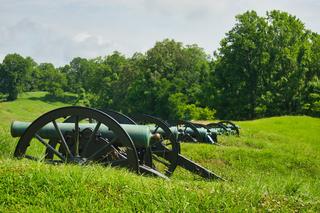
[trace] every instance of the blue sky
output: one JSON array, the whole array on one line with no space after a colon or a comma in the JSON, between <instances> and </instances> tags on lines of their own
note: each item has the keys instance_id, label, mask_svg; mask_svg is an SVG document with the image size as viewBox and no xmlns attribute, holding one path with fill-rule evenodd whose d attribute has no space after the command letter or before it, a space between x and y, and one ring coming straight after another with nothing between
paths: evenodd
<instances>
[{"instance_id":1,"label":"blue sky","mask_svg":"<svg viewBox=\"0 0 320 213\"><path fill-rule=\"evenodd\" d=\"M219 43L227 31L231 29L235 22L235 16L248 10L255 10L261 15L265 15L266 11L277 9L291 13L301 19L310 30L320 33L320 0L279 0L275 1L259 0L240 0L236 1L228 0L223 1L209 0L100 0L0 0L0 62L6 54L15 52L25 56L30 56L38 62L51 62L57 66L64 65L77 56L90 58L106 55L116 50L130 56L135 52L144 52L153 46L156 41L160 41L166 38L171 38L186 44L197 44L210 54L219 47Z\"/></svg>"}]
</instances>

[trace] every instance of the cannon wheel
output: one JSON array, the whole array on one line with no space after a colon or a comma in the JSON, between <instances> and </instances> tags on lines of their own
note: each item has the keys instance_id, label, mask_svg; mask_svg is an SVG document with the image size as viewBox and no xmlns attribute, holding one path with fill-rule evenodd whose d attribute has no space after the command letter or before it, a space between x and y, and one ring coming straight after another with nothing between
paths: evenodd
<instances>
[{"instance_id":1,"label":"cannon wheel","mask_svg":"<svg viewBox=\"0 0 320 213\"><path fill-rule=\"evenodd\" d=\"M208 128L220 128L224 130L224 131L228 131L227 127L222 123L210 123L205 126Z\"/></svg>"},{"instance_id":2,"label":"cannon wheel","mask_svg":"<svg viewBox=\"0 0 320 213\"><path fill-rule=\"evenodd\" d=\"M102 111L109 115L117 121L118 123L123 124L134 124L132 125L136 124L134 120L133 120L129 117L119 112L109 109L101 109L101 111Z\"/></svg>"},{"instance_id":3,"label":"cannon wheel","mask_svg":"<svg viewBox=\"0 0 320 213\"><path fill-rule=\"evenodd\" d=\"M145 164L156 169L160 170L159 168L155 168L156 167L153 163L153 161L157 161L159 163L165 166L164 174L168 176L172 175L177 166L177 162L180 151L180 145L177 141L176 136L172 132L167 124L162 120L156 117L150 115L143 114L139 115L131 116L135 122L139 124L154 124L155 128L152 134L159 133L161 136L161 140L151 145L150 150L147 150L145 157ZM161 135L159 131L162 130L163 132Z\"/></svg>"},{"instance_id":4,"label":"cannon wheel","mask_svg":"<svg viewBox=\"0 0 320 213\"><path fill-rule=\"evenodd\" d=\"M118 159L110 161L103 162L103 164L123 166L139 174L139 164L136 149L131 139L124 129L111 117L101 111L84 107L71 106L69 107L63 107L44 114L34 121L26 130L19 140L14 153L14 156L20 158L26 158L39 161L45 159L46 162L63 163L71 163L84 164L92 162L100 153L111 154L110 150L118 153ZM66 142L66 137L62 134L57 122L57 120L68 118L66 117L75 117L75 122L74 120L75 127L73 132L74 144L74 148L72 151ZM79 127L79 121L87 117L90 120L95 120L97 124L91 134L87 143L82 150L79 149L80 145L79 134L80 136ZM37 134L41 128L50 123L52 123L59 137L60 147L63 147L63 152L53 147L43 138ZM33 139L36 139L37 145L42 144L46 149L50 149L59 160L50 159L46 159L46 157L40 158L30 155L26 153L30 146ZM97 137L104 143L102 147L90 156L84 156L87 146ZM106 126L114 133L115 137L110 141L97 136L100 127L102 124ZM113 144L117 141L122 144L118 146Z\"/></svg>"},{"instance_id":5,"label":"cannon wheel","mask_svg":"<svg viewBox=\"0 0 320 213\"><path fill-rule=\"evenodd\" d=\"M228 124L231 125L231 129L235 131L237 136L241 135L240 134L239 129L233 122L225 120L224 120L217 123L222 124L227 127Z\"/></svg>"},{"instance_id":6,"label":"cannon wheel","mask_svg":"<svg viewBox=\"0 0 320 213\"><path fill-rule=\"evenodd\" d=\"M224 134L228 132L228 129L224 124L220 123L210 123L206 125L207 128L212 129L222 129L223 131L222 135L223 134ZM219 131L217 134L221 135L221 134Z\"/></svg>"},{"instance_id":7,"label":"cannon wheel","mask_svg":"<svg viewBox=\"0 0 320 213\"><path fill-rule=\"evenodd\" d=\"M202 140L201 138L201 134L199 132L197 128L192 122L180 120L180 121L177 122L176 126L179 133L183 138L189 138L186 140L182 139L182 141L189 142L198 142ZM193 138L187 131L187 127L188 128L192 129L194 136Z\"/></svg>"},{"instance_id":8,"label":"cannon wheel","mask_svg":"<svg viewBox=\"0 0 320 213\"><path fill-rule=\"evenodd\" d=\"M132 119L125 115L116 111L115 111L108 109L106 109L100 110L105 113L114 119L120 124L129 124L136 125L136 124ZM143 159L139 159L139 154L138 150L136 150L138 155L139 163L140 173L149 175L159 177L166 179L168 178L156 170L152 169L152 167L148 165L152 165L152 163L151 163L144 165L142 164L145 163ZM49 149L47 149L46 152L47 153L46 158L49 159L53 159L54 153ZM71 116L62 122L66 123L70 123L75 122L75 116ZM54 147L58 144L56 140L50 140L48 143ZM145 150L144 152L146 156L151 156L151 149L147 148L146 152ZM90 123L94 123L97 121L93 120L89 120ZM79 119L81 120L86 119L83 117Z\"/></svg>"},{"instance_id":9,"label":"cannon wheel","mask_svg":"<svg viewBox=\"0 0 320 213\"><path fill-rule=\"evenodd\" d=\"M217 134L211 131L209 127L207 125L198 123L190 122L197 128L202 128L206 129L208 136L210 136L212 140L212 144L216 145L220 145L218 143Z\"/></svg>"},{"instance_id":10,"label":"cannon wheel","mask_svg":"<svg viewBox=\"0 0 320 213\"><path fill-rule=\"evenodd\" d=\"M100 111L104 112L105 113L114 119L120 124L131 124L135 125L136 124L132 119L125 115L116 111L108 109L101 109ZM50 150L52 149L47 148L46 151L46 159L53 159L54 153ZM74 116L69 116L71 117L67 117L63 122L64 123L73 123L76 121L76 117ZM58 141L56 140L50 140L49 143L51 146L55 148L58 143ZM81 120L85 119L85 117L80 117L77 119ZM90 123L94 123L95 121L91 119L92 120L89 120Z\"/></svg>"}]
</instances>

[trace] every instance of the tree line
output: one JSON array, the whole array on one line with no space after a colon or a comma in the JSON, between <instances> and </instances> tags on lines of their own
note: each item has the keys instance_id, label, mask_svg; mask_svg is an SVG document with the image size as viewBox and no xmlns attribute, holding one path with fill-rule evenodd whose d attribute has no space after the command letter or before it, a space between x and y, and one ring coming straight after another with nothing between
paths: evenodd
<instances>
[{"instance_id":1,"label":"tree line","mask_svg":"<svg viewBox=\"0 0 320 213\"><path fill-rule=\"evenodd\" d=\"M135 53L131 57L127 57L118 51L106 56L89 59L77 57L65 66L57 67L50 63L42 63L38 64L30 57L23 57L18 54L8 54L0 65L0 93L4 94L7 100L15 100L20 92L46 90L51 97L63 97L66 91L78 94L78 104L100 108L111 108L128 114L137 113L145 113L157 115L167 119L211 119L215 117L222 119L251 119L268 116L295 114L305 114L320 117L320 35L307 29L298 18L287 13L275 10L266 13L266 16L258 16L254 10L236 16L236 24L225 36L221 41L219 49L211 56L196 44L188 45L169 39L158 42L150 49L144 53Z\"/></svg>"}]
</instances>

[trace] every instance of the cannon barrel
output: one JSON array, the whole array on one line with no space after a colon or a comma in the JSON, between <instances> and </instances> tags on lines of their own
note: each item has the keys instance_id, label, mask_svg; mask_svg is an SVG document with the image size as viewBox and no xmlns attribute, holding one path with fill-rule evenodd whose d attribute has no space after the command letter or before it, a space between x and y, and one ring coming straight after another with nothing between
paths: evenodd
<instances>
[{"instance_id":1,"label":"cannon barrel","mask_svg":"<svg viewBox=\"0 0 320 213\"><path fill-rule=\"evenodd\" d=\"M210 141L209 136L210 138L210 134L207 129L206 129L202 127L197 127L197 131L199 132L200 136L200 141L205 142ZM173 127L170 127L171 132L177 137L179 134L179 129L175 126L171 126ZM187 127L184 131L184 133L191 134L189 135L194 135L195 133L193 129L189 127ZM157 129L156 128L155 126L148 126L150 127L150 131L153 132ZM160 128L156 130L158 131L157 132L161 134L164 134L164 131ZM214 130L213 133L215 133Z\"/></svg>"},{"instance_id":2,"label":"cannon barrel","mask_svg":"<svg viewBox=\"0 0 320 213\"><path fill-rule=\"evenodd\" d=\"M201 141L207 141L208 132L207 129L200 127L202 128L197 128L197 130L200 134L201 137ZM189 134L192 135L194 134L194 130L189 127L188 126L184 132ZM175 135L179 133L179 131L177 127L170 127L170 129Z\"/></svg>"},{"instance_id":3,"label":"cannon barrel","mask_svg":"<svg viewBox=\"0 0 320 213\"><path fill-rule=\"evenodd\" d=\"M122 124L121 126L128 134L132 140L136 147L149 147L150 142L154 135L151 132L149 126L140 125L136 125ZM41 128L38 132L38 135L46 139L59 139L59 135L54 126L53 123L49 123ZM14 137L21 137L29 126L30 126L31 122L14 121L11 125L11 135ZM102 137L111 140L114 136L113 132L105 125L101 124L99 131ZM74 131L75 127L74 123L57 123L58 126L62 133L63 134ZM80 132L87 128L94 129L96 125L95 123L79 123Z\"/></svg>"},{"instance_id":4,"label":"cannon barrel","mask_svg":"<svg viewBox=\"0 0 320 213\"><path fill-rule=\"evenodd\" d=\"M208 141L208 130L202 127L198 127L197 130L200 134L201 138L201 141ZM160 128L158 130L156 126L148 126L150 127L150 131L153 132L156 130L158 133L162 134L166 133ZM171 132L176 136L179 134L179 129L175 126L171 126L173 127L170 127ZM189 134L191 135L195 135L194 130L189 127L188 127L184 130L184 132Z\"/></svg>"}]
</instances>

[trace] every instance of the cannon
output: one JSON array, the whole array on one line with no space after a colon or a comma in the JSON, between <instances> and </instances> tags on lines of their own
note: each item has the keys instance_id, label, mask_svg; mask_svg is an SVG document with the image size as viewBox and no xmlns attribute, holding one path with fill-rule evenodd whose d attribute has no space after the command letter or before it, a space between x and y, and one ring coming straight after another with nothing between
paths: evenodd
<instances>
[{"instance_id":1,"label":"cannon","mask_svg":"<svg viewBox=\"0 0 320 213\"><path fill-rule=\"evenodd\" d=\"M219 145L218 140L218 135L234 135L239 136L240 134L240 130L239 132L240 127L230 121L222 121L215 123L203 124L187 121L180 121L175 124L171 125L170 129L172 129L173 133L177 131L179 135L178 140L182 142L189 142L198 143L196 142L207 143L217 145Z\"/></svg>"},{"instance_id":2,"label":"cannon","mask_svg":"<svg viewBox=\"0 0 320 213\"><path fill-rule=\"evenodd\" d=\"M216 134L221 135L234 135L239 136L240 134L240 127L232 122L230 121L225 120L215 123L210 123L205 126L210 129L212 131L216 132Z\"/></svg>"},{"instance_id":3,"label":"cannon","mask_svg":"<svg viewBox=\"0 0 320 213\"><path fill-rule=\"evenodd\" d=\"M217 135L235 135L239 136L239 131L240 127L230 121L225 120L216 123L202 124L188 121L180 120L178 122L174 122L170 125L168 122L164 121L159 118L152 116L143 114L130 116L130 117L110 109L103 109L103 111L115 118L119 123L124 124L135 124L137 120L140 121L146 119L150 122L150 118L153 122L157 119L156 123L163 122L162 126L165 125L169 127L171 132L176 136L179 142L190 142L197 143L199 142L212 144L219 145ZM163 129L161 128L157 130L163 133Z\"/></svg>"},{"instance_id":4,"label":"cannon","mask_svg":"<svg viewBox=\"0 0 320 213\"><path fill-rule=\"evenodd\" d=\"M179 135L178 140L182 142L191 142L195 143L200 142L218 145L218 141L216 132L213 131L205 125L191 122L189 121L179 121L170 128L176 129Z\"/></svg>"},{"instance_id":5,"label":"cannon","mask_svg":"<svg viewBox=\"0 0 320 213\"><path fill-rule=\"evenodd\" d=\"M197 174L205 178L209 178L213 177L210 171L199 165L190 160L181 154L180 147L179 138L181 134L179 128L173 127L169 127L168 123L157 117L145 114L138 114L130 116L130 117L118 112L108 109L103 109L103 111L112 116L121 124L141 124L146 125L149 127L152 134L159 134L161 138L159 143L152 143L150 147L148 147L145 157L145 164L159 171L167 176L171 176L176 168L178 166ZM205 138L207 136L207 132L201 131L199 130L201 134L200 135L201 138ZM193 130L187 128L186 132L190 132L192 135ZM216 178L221 179L221 177L216 176Z\"/></svg>"},{"instance_id":6,"label":"cannon","mask_svg":"<svg viewBox=\"0 0 320 213\"><path fill-rule=\"evenodd\" d=\"M221 177L181 155L180 150L180 145L177 140L177 134L173 133L169 127L159 119L146 115L139 118L133 119L119 113L108 110L103 111L85 107L70 106L57 109L44 114L32 122L24 122L16 121L11 124L11 135L14 137L20 137L14 152L14 156L18 158L26 158L31 160L42 161L53 164L68 163L83 165L94 163L120 167L124 167L139 174L147 174L167 179L173 173L178 165L207 179L222 179Z\"/></svg>"}]
</instances>

